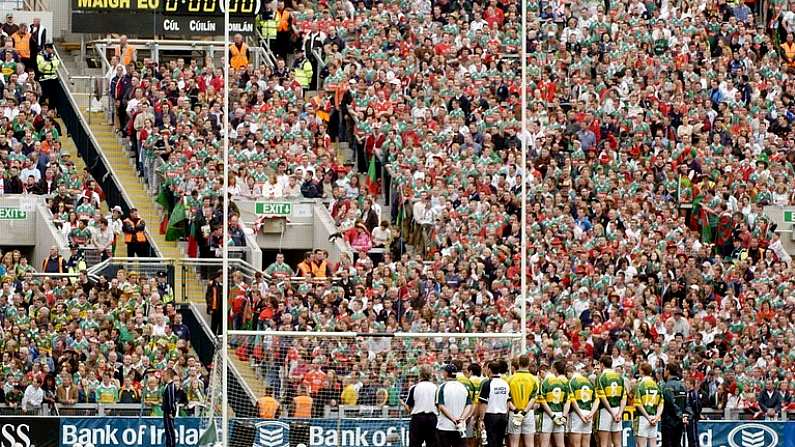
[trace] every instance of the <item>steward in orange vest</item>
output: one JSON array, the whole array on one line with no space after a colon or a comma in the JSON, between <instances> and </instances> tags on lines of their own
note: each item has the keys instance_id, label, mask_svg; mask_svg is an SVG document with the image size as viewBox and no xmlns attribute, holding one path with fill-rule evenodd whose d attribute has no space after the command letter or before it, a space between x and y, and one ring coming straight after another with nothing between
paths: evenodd
<instances>
[{"instance_id":1,"label":"steward in orange vest","mask_svg":"<svg viewBox=\"0 0 795 447\"><path fill-rule=\"evenodd\" d=\"M147 256L147 238L145 232L145 221L139 217L137 209L131 208L129 217L124 220L122 225L122 229L128 250L128 257L132 257L136 256L143 257Z\"/></svg>"},{"instance_id":2,"label":"steward in orange vest","mask_svg":"<svg viewBox=\"0 0 795 447\"><path fill-rule=\"evenodd\" d=\"M234 37L234 41L229 48L229 53L230 67L237 70L246 68L249 64L250 52L248 47L245 43L241 34L236 34Z\"/></svg>"}]
</instances>

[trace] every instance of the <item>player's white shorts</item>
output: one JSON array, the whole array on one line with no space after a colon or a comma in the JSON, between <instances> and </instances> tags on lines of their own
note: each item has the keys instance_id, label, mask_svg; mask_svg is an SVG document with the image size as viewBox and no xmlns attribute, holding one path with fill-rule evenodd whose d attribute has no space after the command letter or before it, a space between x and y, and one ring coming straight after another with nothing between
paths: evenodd
<instances>
[{"instance_id":1,"label":"player's white shorts","mask_svg":"<svg viewBox=\"0 0 795 447\"><path fill-rule=\"evenodd\" d=\"M562 416L562 412L553 412L554 417L550 416L544 411L542 419L542 424L541 433L564 433L567 425L558 425L553 422L555 416L556 417Z\"/></svg>"},{"instance_id":2,"label":"player's white shorts","mask_svg":"<svg viewBox=\"0 0 795 447\"><path fill-rule=\"evenodd\" d=\"M508 434L516 435L525 434L534 434L536 431L536 419L533 411L530 411L525 414L523 419L521 425L516 425L513 423L513 419L516 412L510 412L509 417L508 430Z\"/></svg>"},{"instance_id":3,"label":"player's white shorts","mask_svg":"<svg viewBox=\"0 0 795 447\"><path fill-rule=\"evenodd\" d=\"M591 434L593 427L593 420L587 423L580 418L576 411L569 412L569 433L582 434Z\"/></svg>"},{"instance_id":4,"label":"player's white shorts","mask_svg":"<svg viewBox=\"0 0 795 447\"><path fill-rule=\"evenodd\" d=\"M658 424L653 425L649 423L648 419L639 414L637 431L636 436L639 437L648 438L656 440L658 431Z\"/></svg>"},{"instance_id":5,"label":"player's white shorts","mask_svg":"<svg viewBox=\"0 0 795 447\"><path fill-rule=\"evenodd\" d=\"M615 432L621 432L623 429L623 425L621 419L619 422L615 422L609 411L605 408L601 408L599 411L598 431Z\"/></svg>"}]
</instances>

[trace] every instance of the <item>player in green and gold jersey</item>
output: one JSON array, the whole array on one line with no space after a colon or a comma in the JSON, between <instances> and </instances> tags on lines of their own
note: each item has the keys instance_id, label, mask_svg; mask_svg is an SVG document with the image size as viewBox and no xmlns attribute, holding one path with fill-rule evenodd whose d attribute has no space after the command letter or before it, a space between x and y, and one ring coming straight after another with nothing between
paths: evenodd
<instances>
[{"instance_id":1,"label":"player in green and gold jersey","mask_svg":"<svg viewBox=\"0 0 795 447\"><path fill-rule=\"evenodd\" d=\"M469 392L473 407L473 416L467 419L466 442L469 447L476 447L480 445L480 435L478 415L479 415L478 408L479 394L481 383L485 380L482 376L482 370L480 365L476 363L472 363L465 368L464 372L457 375L457 380L465 385Z\"/></svg>"},{"instance_id":2,"label":"player in green and gold jersey","mask_svg":"<svg viewBox=\"0 0 795 447\"><path fill-rule=\"evenodd\" d=\"M612 368L612 358L608 355L603 355L600 360L603 369L596 382L596 395L602 406L598 413L598 438L600 447L622 447L622 415L626 405L627 397L623 376Z\"/></svg>"},{"instance_id":3,"label":"player in green and gold jersey","mask_svg":"<svg viewBox=\"0 0 795 447\"><path fill-rule=\"evenodd\" d=\"M534 409L540 387L539 378L530 372L530 359L528 355L521 355L517 361L517 369L508 382L509 386L509 418L508 431L510 447L518 447L521 439L524 439L523 447L534 447L535 423Z\"/></svg>"},{"instance_id":4,"label":"player in green and gold jersey","mask_svg":"<svg viewBox=\"0 0 795 447\"><path fill-rule=\"evenodd\" d=\"M569 381L569 397L571 404L571 408L569 420L569 442L571 447L590 447L591 436L593 425L593 421L599 406L599 401L595 397L595 387L588 377L579 372L572 369Z\"/></svg>"},{"instance_id":5,"label":"player in green and gold jersey","mask_svg":"<svg viewBox=\"0 0 795 447\"><path fill-rule=\"evenodd\" d=\"M639 367L641 377L635 386L634 401L635 406L638 410L639 414L636 418L637 424L636 430L637 442L637 447L655 447L657 443L657 438L658 424L661 418L664 406L664 401L661 389L655 380L651 377L653 370L650 364L646 363L642 363Z\"/></svg>"},{"instance_id":6,"label":"player in green and gold jersey","mask_svg":"<svg viewBox=\"0 0 795 447\"><path fill-rule=\"evenodd\" d=\"M543 412L542 417L542 425L540 439L541 447L549 447L551 438L554 437L556 447L564 447L566 419L570 405L568 395L569 387L568 380L565 375L565 361L559 360L554 362L552 367L553 371L545 377L541 385L541 392L538 398L538 401Z\"/></svg>"}]
</instances>

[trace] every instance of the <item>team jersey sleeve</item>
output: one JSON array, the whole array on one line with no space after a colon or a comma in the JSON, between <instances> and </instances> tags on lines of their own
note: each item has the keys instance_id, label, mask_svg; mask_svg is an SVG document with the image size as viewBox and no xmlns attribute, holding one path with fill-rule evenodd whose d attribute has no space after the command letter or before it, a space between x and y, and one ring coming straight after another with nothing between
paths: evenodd
<instances>
[{"instance_id":1,"label":"team jersey sleeve","mask_svg":"<svg viewBox=\"0 0 795 447\"><path fill-rule=\"evenodd\" d=\"M605 379L604 373L597 377L595 386L596 396L599 399L606 398L606 394L604 388L604 377Z\"/></svg>"},{"instance_id":2,"label":"team jersey sleeve","mask_svg":"<svg viewBox=\"0 0 795 447\"><path fill-rule=\"evenodd\" d=\"M537 400L538 403L541 404L546 402L545 392L546 388L546 384L547 382L545 378L544 381L541 382L540 389Z\"/></svg>"},{"instance_id":3,"label":"team jersey sleeve","mask_svg":"<svg viewBox=\"0 0 795 447\"><path fill-rule=\"evenodd\" d=\"M479 401L482 402L488 402L490 385L490 380L484 380L481 384L480 388L479 397Z\"/></svg>"},{"instance_id":4,"label":"team jersey sleeve","mask_svg":"<svg viewBox=\"0 0 795 447\"><path fill-rule=\"evenodd\" d=\"M415 403L414 396L415 386L412 386L409 391L406 403L409 407L413 407Z\"/></svg>"},{"instance_id":5,"label":"team jersey sleeve","mask_svg":"<svg viewBox=\"0 0 795 447\"><path fill-rule=\"evenodd\" d=\"M444 405L444 390L445 384L443 384L437 389L436 396L436 405Z\"/></svg>"}]
</instances>

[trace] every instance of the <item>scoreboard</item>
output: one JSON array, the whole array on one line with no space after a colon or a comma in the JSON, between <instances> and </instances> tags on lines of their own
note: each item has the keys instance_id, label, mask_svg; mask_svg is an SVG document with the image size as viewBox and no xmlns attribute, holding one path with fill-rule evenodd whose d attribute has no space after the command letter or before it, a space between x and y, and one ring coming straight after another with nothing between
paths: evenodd
<instances>
[{"instance_id":1,"label":"scoreboard","mask_svg":"<svg viewBox=\"0 0 795 447\"><path fill-rule=\"evenodd\" d=\"M264 6L264 0L72 0L72 32L81 33L121 33L139 36L157 35L178 36L215 36L224 34L224 16L227 7L230 17L229 33L254 34L255 18Z\"/></svg>"}]
</instances>

